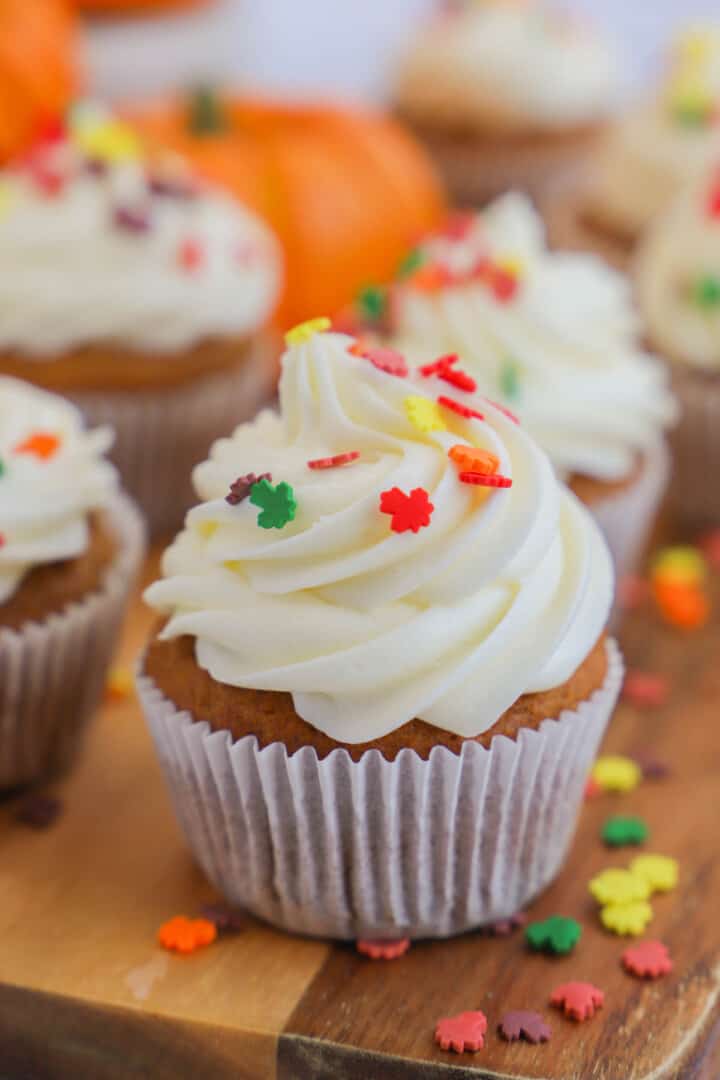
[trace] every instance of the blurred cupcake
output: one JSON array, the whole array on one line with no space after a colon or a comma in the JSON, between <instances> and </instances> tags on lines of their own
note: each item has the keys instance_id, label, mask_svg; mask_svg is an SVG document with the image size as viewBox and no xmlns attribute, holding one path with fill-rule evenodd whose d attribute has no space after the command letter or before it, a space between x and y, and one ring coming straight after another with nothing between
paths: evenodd
<instances>
[{"instance_id":1,"label":"blurred cupcake","mask_svg":"<svg viewBox=\"0 0 720 1080\"><path fill-rule=\"evenodd\" d=\"M20 377L73 398L91 423L111 423L117 432L113 457L131 494L136 497L155 532L177 525L192 498L186 474L217 436L229 431L240 416L251 416L271 391L272 369L260 331L272 309L280 286L279 257L273 239L261 222L226 195L200 187L177 160L141 160L135 136L125 127L86 107L77 111L70 127L53 132L19 166L2 174L0 232L0 373Z\"/></svg>"},{"instance_id":2,"label":"blurred cupcake","mask_svg":"<svg viewBox=\"0 0 720 1080\"><path fill-rule=\"evenodd\" d=\"M467 0L447 5L414 41L401 62L396 90L397 108L429 146L457 202L481 205L513 186L537 197L560 180L576 174L617 102L619 77L614 51L592 28L560 10L548 10L532 0Z\"/></svg>"},{"instance_id":3,"label":"blurred cupcake","mask_svg":"<svg viewBox=\"0 0 720 1080\"><path fill-rule=\"evenodd\" d=\"M143 659L139 679L141 698L188 842L211 880L230 900L291 931L343 937L447 936L517 911L554 878L569 846L587 772L613 706L621 675L618 651L603 635L612 593L612 566L601 534L579 501L559 485L548 460L519 426L491 404L481 420L440 377L403 378L403 357L366 349L345 335L316 334L306 325L292 333L280 384L280 414L267 413L218 443L193 477L201 500L163 560L163 577L145 595L165 620Z\"/></svg>"},{"instance_id":4,"label":"blurred cupcake","mask_svg":"<svg viewBox=\"0 0 720 1080\"><path fill-rule=\"evenodd\" d=\"M674 405L661 364L641 350L637 340L638 320L631 304L629 282L594 256L548 252L541 220L525 196L510 194L492 204L483 214L465 214L451 220L445 232L429 238L411 254L396 285L376 298L376 310L382 309L385 337L416 363L427 363L442 354L460 354L468 386L514 410L548 455L561 476L591 510L606 534L620 575L631 570L640 554L666 484L668 462L663 430L674 418Z\"/></svg>"},{"instance_id":5,"label":"blurred cupcake","mask_svg":"<svg viewBox=\"0 0 720 1080\"><path fill-rule=\"evenodd\" d=\"M635 265L637 294L651 346L671 362L673 387L681 404L681 420L674 434L674 501L682 516L697 524L720 524L720 491L715 483L707 481L720 471L720 167L716 166L701 182L690 185L648 231L640 247Z\"/></svg>"},{"instance_id":6,"label":"blurred cupcake","mask_svg":"<svg viewBox=\"0 0 720 1080\"><path fill-rule=\"evenodd\" d=\"M79 411L71 403L20 381L0 376L0 717L0 788L5 789L41 779L65 770L74 758L85 729L100 698L129 590L141 559L143 532L140 518L130 501L118 492L115 469L102 457L113 439L110 430L85 431Z\"/></svg>"},{"instance_id":7,"label":"blurred cupcake","mask_svg":"<svg viewBox=\"0 0 720 1080\"><path fill-rule=\"evenodd\" d=\"M635 243L645 226L669 204L685 183L703 174L720 153L720 25L691 28L679 36L674 46L667 79L652 98L635 105L610 128L598 151L588 188L559 193L555 209L551 214L553 234L559 244L590 246L626 265Z\"/></svg>"}]
</instances>

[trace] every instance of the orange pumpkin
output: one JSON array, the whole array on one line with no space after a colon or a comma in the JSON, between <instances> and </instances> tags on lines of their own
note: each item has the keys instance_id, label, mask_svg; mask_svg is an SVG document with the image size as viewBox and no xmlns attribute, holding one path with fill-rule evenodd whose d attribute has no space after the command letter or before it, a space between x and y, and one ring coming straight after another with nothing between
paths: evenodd
<instances>
[{"instance_id":1,"label":"orange pumpkin","mask_svg":"<svg viewBox=\"0 0 720 1080\"><path fill-rule=\"evenodd\" d=\"M0 164L20 152L29 144L43 123L60 115L69 103L75 91L74 48L75 43L74 20L65 0L0 0Z\"/></svg>"},{"instance_id":2,"label":"orange pumpkin","mask_svg":"<svg viewBox=\"0 0 720 1080\"><path fill-rule=\"evenodd\" d=\"M227 187L273 226L284 247L286 264L286 289L278 318L283 327L317 315L335 313L349 303L363 285L389 280L402 256L418 237L438 223L444 211L444 199L429 160L408 133L390 118L354 109L322 106L296 106L253 99L219 99L205 90L188 100L162 103L129 117L150 144L169 146L192 160L201 175Z\"/></svg>"}]
</instances>

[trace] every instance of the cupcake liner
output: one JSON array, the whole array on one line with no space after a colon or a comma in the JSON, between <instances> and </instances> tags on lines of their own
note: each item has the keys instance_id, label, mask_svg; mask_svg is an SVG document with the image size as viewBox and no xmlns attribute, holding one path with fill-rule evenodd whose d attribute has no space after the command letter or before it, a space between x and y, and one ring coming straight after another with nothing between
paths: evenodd
<instances>
[{"instance_id":1,"label":"cupcake liner","mask_svg":"<svg viewBox=\"0 0 720 1080\"><path fill-rule=\"evenodd\" d=\"M470 135L441 131L410 121L410 125L429 151L449 191L453 201L462 205L482 206L510 190L522 190L539 203L554 188L579 184L586 173L588 155L597 138L597 131L578 132L559 137L549 133L546 139L533 136L492 140L479 137L475 141Z\"/></svg>"},{"instance_id":2,"label":"cupcake liner","mask_svg":"<svg viewBox=\"0 0 720 1080\"><path fill-rule=\"evenodd\" d=\"M672 434L673 466L672 506L676 516L686 525L697 527L720 525L720 485L716 479L720 474L720 378L717 373L699 370L679 361L672 364L672 387L680 405L680 419Z\"/></svg>"},{"instance_id":3,"label":"cupcake liner","mask_svg":"<svg viewBox=\"0 0 720 1080\"><path fill-rule=\"evenodd\" d=\"M634 245L631 240L604 226L591 216L587 207L587 191L586 184L562 184L543 194L539 207L545 223L549 244L554 250L589 252L598 256L611 266L623 272L628 272L631 266Z\"/></svg>"},{"instance_id":4,"label":"cupcake liner","mask_svg":"<svg viewBox=\"0 0 720 1080\"><path fill-rule=\"evenodd\" d=\"M150 535L156 536L175 531L181 526L186 512L196 501L191 482L192 468L205 458L213 441L232 432L237 425L251 418L271 397L274 375L265 342L258 341L252 352L236 367L193 379L179 386L145 391L72 391L66 395L81 408L90 426L109 424L116 432L115 442L109 455L120 471L124 486L146 516Z\"/></svg>"},{"instance_id":5,"label":"cupcake liner","mask_svg":"<svg viewBox=\"0 0 720 1080\"><path fill-rule=\"evenodd\" d=\"M119 494L108 507L111 526L118 540L118 551L100 588L86 598L40 622L31 622L15 631L0 627L0 789L6 789L48 778L66 770L74 760L88 724L100 700L124 614L127 599L144 552L144 528L139 514L130 500Z\"/></svg>"},{"instance_id":6,"label":"cupcake liner","mask_svg":"<svg viewBox=\"0 0 720 1080\"><path fill-rule=\"evenodd\" d=\"M179 819L193 853L209 878L229 901L284 929L310 935L343 938L445 937L514 914L550 883L560 868L572 838L588 772L616 700L622 680L622 662L615 642L607 641L609 667L604 685L577 709L520 732L516 740L498 735L487 748L468 740L459 755L437 746L426 761L408 747L391 762L372 749L355 762L343 748L320 760L311 746L289 755L281 742L259 749L254 735L233 742L228 731L214 731L177 709L140 670L137 677L138 690Z\"/></svg>"},{"instance_id":7,"label":"cupcake liner","mask_svg":"<svg viewBox=\"0 0 720 1080\"><path fill-rule=\"evenodd\" d=\"M670 470L670 456L666 442L660 441L646 454L641 472L635 481L625 489L595 501L587 507L594 517L605 536L615 565L617 579L636 572L642 557L667 486Z\"/></svg>"}]
</instances>

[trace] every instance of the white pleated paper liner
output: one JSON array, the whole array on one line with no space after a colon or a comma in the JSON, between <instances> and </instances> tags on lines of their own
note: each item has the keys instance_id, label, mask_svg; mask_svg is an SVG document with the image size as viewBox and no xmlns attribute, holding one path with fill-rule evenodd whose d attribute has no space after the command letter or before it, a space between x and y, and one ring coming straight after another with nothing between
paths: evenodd
<instances>
[{"instance_id":1,"label":"white pleated paper liner","mask_svg":"<svg viewBox=\"0 0 720 1080\"><path fill-rule=\"evenodd\" d=\"M407 748L390 763L376 750L367 751L357 763L341 748L321 760L310 746L290 756L280 742L260 750L254 735L233 742L228 731L211 732L208 724L177 710L139 669L138 690L179 819L193 854L211 881L229 901L284 929L309 935L340 938L446 937L516 913L553 880L561 866L573 836L587 776L619 693L624 668L615 642L607 641L608 671L604 685L577 709L520 732L516 740L498 735L487 749L468 740L459 755L437 746L426 761Z\"/></svg>"},{"instance_id":2,"label":"white pleated paper liner","mask_svg":"<svg viewBox=\"0 0 720 1080\"><path fill-rule=\"evenodd\" d=\"M140 515L130 500L119 494L107 510L119 547L99 589L84 599L40 622L32 622L15 630L0 628L0 789L7 789L43 780L64 772L72 763L80 747L85 730L101 698L128 598L144 553L144 526Z\"/></svg>"},{"instance_id":3,"label":"white pleated paper liner","mask_svg":"<svg viewBox=\"0 0 720 1080\"><path fill-rule=\"evenodd\" d=\"M693 368L678 361L672 364L672 386L681 410L680 420L672 434L673 465L672 506L677 518L684 524L695 528L720 525L720 372L709 372Z\"/></svg>"},{"instance_id":4,"label":"white pleated paper liner","mask_svg":"<svg viewBox=\"0 0 720 1080\"><path fill-rule=\"evenodd\" d=\"M90 427L107 424L114 428L117 437L109 455L120 471L124 487L136 502L146 517L150 534L155 537L177 531L182 524L186 512L197 501L191 485L191 474L194 466L205 459L214 440L230 434L237 425L252 418L271 396L275 374L268 356L266 343L259 341L252 351L234 368L198 377L179 386L145 391L76 391L66 394L81 408Z\"/></svg>"},{"instance_id":5,"label":"white pleated paper liner","mask_svg":"<svg viewBox=\"0 0 720 1080\"><path fill-rule=\"evenodd\" d=\"M615 566L617 579L636 572L643 554L664 495L670 474L670 456L666 443L660 440L646 455L641 472L632 484L620 491L596 501L587 506L605 535Z\"/></svg>"}]
</instances>

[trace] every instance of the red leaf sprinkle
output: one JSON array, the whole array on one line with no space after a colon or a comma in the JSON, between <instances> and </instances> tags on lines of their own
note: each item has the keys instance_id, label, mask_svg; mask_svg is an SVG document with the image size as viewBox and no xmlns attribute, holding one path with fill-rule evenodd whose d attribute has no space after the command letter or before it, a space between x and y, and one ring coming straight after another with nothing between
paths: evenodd
<instances>
[{"instance_id":1,"label":"red leaf sprinkle","mask_svg":"<svg viewBox=\"0 0 720 1080\"><path fill-rule=\"evenodd\" d=\"M249 496L253 486L261 480L265 478L268 482L272 482L272 476L269 472L258 475L251 473L239 477L231 483L229 492L224 500L231 505L237 505Z\"/></svg>"},{"instance_id":2,"label":"red leaf sprinkle","mask_svg":"<svg viewBox=\"0 0 720 1080\"><path fill-rule=\"evenodd\" d=\"M667 701L670 690L669 679L665 675L658 673L652 673L629 669L626 674L622 690L623 699L637 706L644 706L648 707L661 706Z\"/></svg>"},{"instance_id":3,"label":"red leaf sprinkle","mask_svg":"<svg viewBox=\"0 0 720 1080\"><path fill-rule=\"evenodd\" d=\"M409 949L411 943L409 937L395 940L377 940L361 939L356 941L356 948L358 952L374 960L391 960L401 958Z\"/></svg>"},{"instance_id":4,"label":"red leaf sprinkle","mask_svg":"<svg viewBox=\"0 0 720 1080\"><path fill-rule=\"evenodd\" d=\"M420 374L424 377L429 377L447 372L458 362L459 358L457 354L448 354L438 358L438 359L422 366L418 369Z\"/></svg>"},{"instance_id":5,"label":"red leaf sprinkle","mask_svg":"<svg viewBox=\"0 0 720 1080\"><path fill-rule=\"evenodd\" d=\"M511 478L498 474L493 474L465 471L459 473L459 480L463 483L471 485L499 488L507 488L511 487L513 482Z\"/></svg>"},{"instance_id":6,"label":"red leaf sprinkle","mask_svg":"<svg viewBox=\"0 0 720 1080\"><path fill-rule=\"evenodd\" d=\"M495 408L518 426L520 423L519 419L515 413L503 405L489 398L482 398L489 404Z\"/></svg>"},{"instance_id":7,"label":"red leaf sprinkle","mask_svg":"<svg viewBox=\"0 0 720 1080\"><path fill-rule=\"evenodd\" d=\"M458 1053L469 1051L473 1052L483 1048L484 1044L484 1037L487 1030L487 1018L480 1010L464 1012L452 1017L442 1019L438 1021L435 1031L435 1040L443 1050L452 1050Z\"/></svg>"},{"instance_id":8,"label":"red leaf sprinkle","mask_svg":"<svg viewBox=\"0 0 720 1080\"><path fill-rule=\"evenodd\" d=\"M444 370L439 373L439 378L459 389L466 392L475 392L477 388L477 383L473 378L463 371L459 370Z\"/></svg>"},{"instance_id":9,"label":"red leaf sprinkle","mask_svg":"<svg viewBox=\"0 0 720 1080\"><path fill-rule=\"evenodd\" d=\"M321 470L342 466L357 460L360 456L360 451L349 451L324 458L310 460L306 463L310 469Z\"/></svg>"},{"instance_id":10,"label":"red leaf sprinkle","mask_svg":"<svg viewBox=\"0 0 720 1080\"><path fill-rule=\"evenodd\" d=\"M148 232L150 229L150 218L147 212L140 209L128 207L117 207L113 213L113 223L116 228L139 234Z\"/></svg>"},{"instance_id":11,"label":"red leaf sprinkle","mask_svg":"<svg viewBox=\"0 0 720 1080\"><path fill-rule=\"evenodd\" d=\"M673 964L667 946L656 940L642 942L627 949L622 955L622 964L626 971L641 978L657 978L669 973L673 970Z\"/></svg>"},{"instance_id":12,"label":"red leaf sprinkle","mask_svg":"<svg viewBox=\"0 0 720 1080\"><path fill-rule=\"evenodd\" d=\"M416 488L408 495L396 486L380 494L380 512L392 515L390 528L395 532L400 533L407 531L418 532L420 528L428 526L434 509L427 492L422 488Z\"/></svg>"},{"instance_id":13,"label":"red leaf sprinkle","mask_svg":"<svg viewBox=\"0 0 720 1080\"><path fill-rule=\"evenodd\" d=\"M498 1032L503 1039L511 1042L523 1039L528 1042L534 1044L546 1042L551 1038L551 1029L540 1014L534 1012L521 1010L508 1012L503 1015L498 1026Z\"/></svg>"},{"instance_id":14,"label":"red leaf sprinkle","mask_svg":"<svg viewBox=\"0 0 720 1080\"><path fill-rule=\"evenodd\" d=\"M204 248L197 240L189 238L182 241L179 246L177 257L179 266L184 270L190 272L194 272L200 268L204 260Z\"/></svg>"},{"instance_id":15,"label":"red leaf sprinkle","mask_svg":"<svg viewBox=\"0 0 720 1080\"><path fill-rule=\"evenodd\" d=\"M437 403L442 406L453 411L467 419L472 419L485 420L484 414L463 404L441 394L437 399Z\"/></svg>"},{"instance_id":16,"label":"red leaf sprinkle","mask_svg":"<svg viewBox=\"0 0 720 1080\"><path fill-rule=\"evenodd\" d=\"M404 356L395 350L387 348L364 348L359 355L368 360L378 369L393 376L406 377L410 372Z\"/></svg>"},{"instance_id":17,"label":"red leaf sprinkle","mask_svg":"<svg viewBox=\"0 0 720 1080\"><path fill-rule=\"evenodd\" d=\"M581 1021L592 1018L598 1008L602 1007L604 1000L604 992L590 983L584 982L571 982L557 987L552 993L549 1003L562 1009L566 1016L577 1021Z\"/></svg>"}]
</instances>

